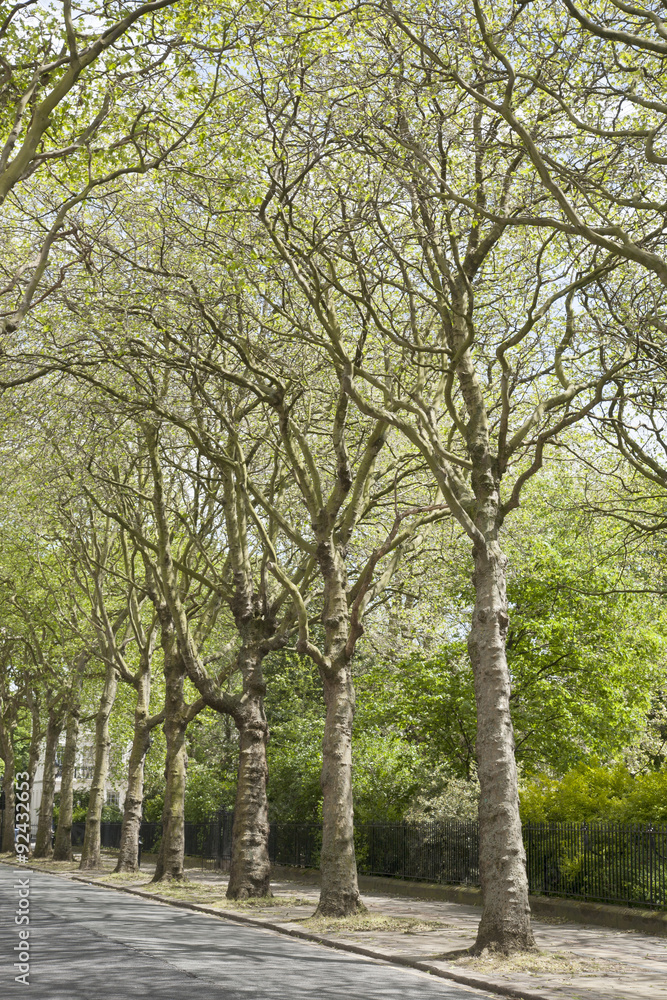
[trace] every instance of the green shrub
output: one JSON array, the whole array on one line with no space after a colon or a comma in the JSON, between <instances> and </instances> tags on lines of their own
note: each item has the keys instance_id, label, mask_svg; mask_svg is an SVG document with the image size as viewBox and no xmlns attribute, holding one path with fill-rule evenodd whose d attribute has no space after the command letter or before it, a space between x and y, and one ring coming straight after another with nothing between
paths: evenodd
<instances>
[{"instance_id":1,"label":"green shrub","mask_svg":"<svg viewBox=\"0 0 667 1000\"><path fill-rule=\"evenodd\" d=\"M123 818L123 812L116 804L105 804L102 810L101 818L102 822L122 822Z\"/></svg>"},{"instance_id":2,"label":"green shrub","mask_svg":"<svg viewBox=\"0 0 667 1000\"><path fill-rule=\"evenodd\" d=\"M219 777L217 773L206 766L190 760L188 766L184 808L186 821L198 823L207 821L219 811L222 804L228 805L226 783Z\"/></svg>"},{"instance_id":3,"label":"green shrub","mask_svg":"<svg viewBox=\"0 0 667 1000\"><path fill-rule=\"evenodd\" d=\"M560 780L541 776L526 784L520 794L522 821L527 822L552 822L615 821L625 823L646 823L667 821L667 771L656 771L634 775L623 765L601 766L596 762L589 765L582 763L569 771Z\"/></svg>"}]
</instances>

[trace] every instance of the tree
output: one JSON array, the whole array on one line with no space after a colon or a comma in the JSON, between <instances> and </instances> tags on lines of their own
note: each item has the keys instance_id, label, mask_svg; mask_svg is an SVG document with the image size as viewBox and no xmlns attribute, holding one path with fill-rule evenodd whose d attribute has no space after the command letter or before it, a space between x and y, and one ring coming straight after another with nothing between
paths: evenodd
<instances>
[{"instance_id":1,"label":"tree","mask_svg":"<svg viewBox=\"0 0 667 1000\"><path fill-rule=\"evenodd\" d=\"M77 214L89 200L104 196L115 181L132 174L142 175L161 166L176 148L187 140L203 110L200 102L192 119L178 86L192 87L193 50L183 37L192 35L193 10L187 0L161 0L133 5L120 0L112 6L89 4L73 8L70 0L63 0L60 14L43 8L36 0L14 4L0 24L0 40L3 44L0 125L3 135L0 151L0 206L4 249L0 269L4 279L0 294L0 317L3 321L3 386L21 385L53 370L39 361L39 348L17 330L30 309L64 284L71 268L88 267L88 244L81 240ZM217 99L215 72L205 80L199 73L198 96L210 85L204 108ZM217 57L236 41L234 31L218 31ZM236 10L225 10L231 26L235 23ZM176 103L181 114L173 114Z\"/></svg>"},{"instance_id":2,"label":"tree","mask_svg":"<svg viewBox=\"0 0 667 1000\"><path fill-rule=\"evenodd\" d=\"M74 801L73 796L73 785L77 756L80 725L80 716L84 673L90 658L89 652L84 649L79 653L73 669L67 703L67 712L65 726L66 735L62 758L60 800L53 855L54 860L63 861L73 861L71 837Z\"/></svg>"},{"instance_id":3,"label":"tree","mask_svg":"<svg viewBox=\"0 0 667 1000\"><path fill-rule=\"evenodd\" d=\"M534 178L545 192L537 210L523 212L513 219L496 209L496 216L511 224L575 233L615 257L636 263L657 276L664 286L667 276L662 233L664 166L667 161L658 148L667 110L663 61L667 48L661 4L652 2L639 6L615 0L598 0L584 8L572 0L555 0L548 4L491 4L475 0L471 11L452 12L406 3L389 2L378 4L421 54L431 74L442 81L448 80L508 127L503 137L534 170Z\"/></svg>"},{"instance_id":4,"label":"tree","mask_svg":"<svg viewBox=\"0 0 667 1000\"><path fill-rule=\"evenodd\" d=\"M510 707L516 738L516 754L523 780L539 774L561 775L592 756L606 763L633 752L645 737L653 693L664 686L664 611L660 599L632 592L656 564L645 544L634 553L627 550L612 519L604 520L589 511L586 469L573 460L560 463L525 492L523 505L506 533L505 546L510 562L507 589L510 622L507 635L507 658L511 681ZM458 578L429 580L426 593L435 605L447 608L448 639L440 648L415 651L405 659L372 662L359 681L361 710L370 725L398 733L413 743L433 770L444 764L450 773L467 780L475 777L476 715L474 701L474 680L464 641L460 638L474 593L461 565Z\"/></svg>"},{"instance_id":5,"label":"tree","mask_svg":"<svg viewBox=\"0 0 667 1000\"><path fill-rule=\"evenodd\" d=\"M468 644L475 680L478 773L480 780L480 874L485 901L475 949L490 947L505 951L533 945L521 836L505 642L509 620L506 591L507 558L500 543L505 518L518 506L524 486L541 469L549 444L597 407L614 377L629 360L611 337L592 324L579 304L580 293L613 266L610 257L553 234L517 240L505 219L522 215L535 198L520 169L521 157L498 141L498 118L453 94L399 38L368 29L376 57L353 87L343 88L329 60L320 71L315 54L309 64L295 56L300 73L273 67L275 86L261 88L271 149L256 144L268 179L258 215L290 282L302 292L299 310L285 293L280 304L301 339L310 343L324 339L347 395L363 413L400 431L429 467L447 507L473 544L475 601ZM590 345L602 336L603 352L594 361ZM336 114L325 114L323 92L330 108L335 97ZM500 273L512 274L512 284L499 284ZM397 85L384 85L391 67Z\"/></svg>"},{"instance_id":6,"label":"tree","mask_svg":"<svg viewBox=\"0 0 667 1000\"><path fill-rule=\"evenodd\" d=\"M324 791L321 912L342 915L360 906L354 853L351 772L351 746L354 693L350 666L366 609L385 589L404 552L419 544L422 527L444 514L418 484L410 505L386 515L385 504L393 492L396 507L413 469L401 459L376 462L389 437L384 420L347 419L348 399L338 380L322 381L314 394L309 393L307 376L294 385L291 352L281 361L284 382L261 364L266 352L261 341L271 339L275 315L260 325L258 341L248 345L243 317L235 335L210 305L194 297L191 307L196 314L203 310L214 332L202 366L192 364L192 349L186 337L173 337L168 357L149 341L145 325L133 342L133 353L149 359L141 363L178 370L181 350L195 373L192 417L177 394L173 403L147 391L145 405L186 431L202 457L216 469L224 484L223 514L234 574L234 590L227 599L242 640L238 666L248 687L240 704L224 696L207 677L180 608L155 432L146 428L155 485L154 505L160 530L161 568L164 588L190 675L211 708L232 714L240 728L241 757L235 817L243 817L248 845L259 844L258 830L269 832L266 817L264 736L259 746L255 733L266 728L263 714L243 720L264 686L258 669L265 654L286 643L287 633L298 618L298 651L312 657L322 672L327 718L324 731L322 785ZM323 591L320 599L323 647L312 641L307 607L315 565ZM261 549L260 578L255 597L252 577L257 571L249 557L247 519L253 520ZM136 318L163 330L162 310L147 313L140 303ZM355 584L348 588L346 560L353 541L357 543ZM262 764L250 767L245 781L244 757L249 761L251 744L262 754ZM282 609L288 594L294 607L276 630L276 609ZM245 463L247 453L259 457L262 482ZM133 402L105 377L104 386L127 406ZM275 437L274 456L266 455L266 423ZM272 573L281 588L275 594L268 592L265 571ZM239 402L229 400L229 383L246 390ZM232 369L225 355L230 341L236 345ZM330 440L334 462L322 450L323 440ZM304 538L303 523L310 523L314 541ZM321 363L315 354L308 364L321 373ZM263 846L265 879L268 886L268 857ZM267 383L278 388L274 396L266 392ZM236 891L236 878L231 878L229 892ZM205 332L195 329L200 346ZM173 277L160 265L167 282ZM255 309L253 297L246 308Z\"/></svg>"},{"instance_id":7,"label":"tree","mask_svg":"<svg viewBox=\"0 0 667 1000\"><path fill-rule=\"evenodd\" d=\"M15 776L15 754L13 740L13 730L16 724L20 702L23 695L23 689L13 681L10 660L14 643L6 638L3 644L0 679L0 755L4 766L2 782L2 791L4 806L1 851L5 852L14 851Z\"/></svg>"},{"instance_id":8,"label":"tree","mask_svg":"<svg viewBox=\"0 0 667 1000\"><path fill-rule=\"evenodd\" d=\"M46 737L42 788L34 854L35 858L51 858L53 851L52 836L56 770L56 753L65 719L64 691L56 690L49 699L46 706L47 716Z\"/></svg>"}]
</instances>

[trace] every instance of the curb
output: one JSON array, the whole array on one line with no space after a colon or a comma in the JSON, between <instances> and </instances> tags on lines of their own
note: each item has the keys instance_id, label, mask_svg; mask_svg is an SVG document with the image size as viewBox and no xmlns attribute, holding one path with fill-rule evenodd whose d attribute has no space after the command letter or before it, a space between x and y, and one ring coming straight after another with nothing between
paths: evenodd
<instances>
[{"instance_id":1,"label":"curb","mask_svg":"<svg viewBox=\"0 0 667 1000\"><path fill-rule=\"evenodd\" d=\"M220 910L200 904L168 899L157 894L129 887L110 884L82 876L73 875L68 880L106 889L111 889L179 908L198 912L243 924L270 930L283 935L321 945L336 950L349 952L378 961L408 968L463 985L516 1000L552 1000L543 994L511 987L444 970L425 962L389 955L347 942L335 941L323 936L246 916L233 911ZM22 869L61 878L66 877L63 873L46 871L26 864Z\"/></svg>"},{"instance_id":2,"label":"curb","mask_svg":"<svg viewBox=\"0 0 667 1000\"><path fill-rule=\"evenodd\" d=\"M529 899L532 916L548 920L564 920L568 922L599 926L614 930L631 931L654 936L667 937L667 910L645 910L641 908L607 904L531 893ZM361 892L379 893L427 900L433 902L444 901L463 905L481 907L481 889L467 886L450 886L437 883L417 882L390 877L360 875L358 879ZM279 880L281 874L289 874L308 883L319 884L319 871L311 869L301 869L290 866L274 866L273 876Z\"/></svg>"}]
</instances>

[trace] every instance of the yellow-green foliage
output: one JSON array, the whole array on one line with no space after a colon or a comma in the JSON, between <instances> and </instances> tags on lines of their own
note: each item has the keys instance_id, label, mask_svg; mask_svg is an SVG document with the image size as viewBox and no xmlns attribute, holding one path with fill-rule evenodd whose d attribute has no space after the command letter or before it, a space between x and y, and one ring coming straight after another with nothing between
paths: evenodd
<instances>
[{"instance_id":1,"label":"yellow-green foliage","mask_svg":"<svg viewBox=\"0 0 667 1000\"><path fill-rule=\"evenodd\" d=\"M627 823L667 822L667 771L663 770L634 775L623 765L605 767L595 764L589 765L582 763L565 774L561 780L539 777L525 785L521 792L521 814L523 822L606 820Z\"/></svg>"}]
</instances>

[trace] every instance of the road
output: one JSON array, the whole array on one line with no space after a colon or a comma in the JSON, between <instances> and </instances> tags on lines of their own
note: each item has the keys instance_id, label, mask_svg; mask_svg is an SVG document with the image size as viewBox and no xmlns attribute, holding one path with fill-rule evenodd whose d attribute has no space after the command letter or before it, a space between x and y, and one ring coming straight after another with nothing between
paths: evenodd
<instances>
[{"instance_id":1,"label":"road","mask_svg":"<svg viewBox=\"0 0 667 1000\"><path fill-rule=\"evenodd\" d=\"M274 932L149 901L124 893L90 886L41 873L0 865L0 998L25 996L28 1000L122 1000L139 997L155 1000L343 1000L477 1000L489 995L423 974L290 938ZM29 987L14 981L20 930L14 918L19 905L19 879L29 879L30 955Z\"/></svg>"}]
</instances>

